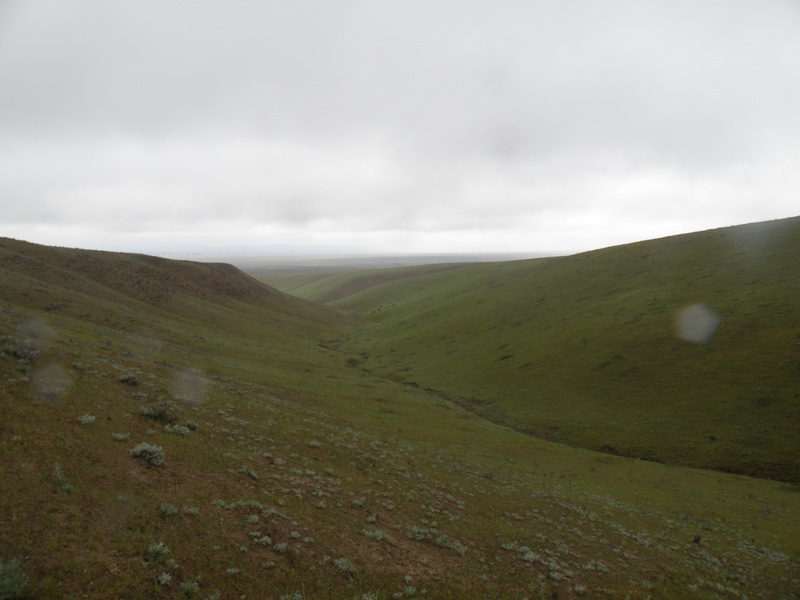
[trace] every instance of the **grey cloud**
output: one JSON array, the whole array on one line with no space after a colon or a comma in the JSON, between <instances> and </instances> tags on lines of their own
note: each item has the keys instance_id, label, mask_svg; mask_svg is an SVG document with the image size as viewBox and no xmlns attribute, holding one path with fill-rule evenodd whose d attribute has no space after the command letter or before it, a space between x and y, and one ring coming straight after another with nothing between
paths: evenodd
<instances>
[{"instance_id":1,"label":"grey cloud","mask_svg":"<svg viewBox=\"0 0 800 600\"><path fill-rule=\"evenodd\" d=\"M697 213L696 223L786 215L800 151L800 81L794 73L800 60L800 5L792 1L733 1L491 2L477 0L389 3L300 1L219 3L205 0L189 3L30 0L0 4L0 161L9 166L0 185L0 221L19 226L73 224L100 229L176 231L217 221L233 228L255 223L359 232L405 229L425 232L537 227L560 215L563 228L575 225L578 213L600 210L619 219L666 220L676 211Z\"/></svg>"}]
</instances>

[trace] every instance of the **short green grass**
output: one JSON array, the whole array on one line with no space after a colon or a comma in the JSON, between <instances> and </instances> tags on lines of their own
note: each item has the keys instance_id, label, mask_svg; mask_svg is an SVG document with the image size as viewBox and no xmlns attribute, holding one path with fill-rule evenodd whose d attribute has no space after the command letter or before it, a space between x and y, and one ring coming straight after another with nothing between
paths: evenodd
<instances>
[{"instance_id":1,"label":"short green grass","mask_svg":"<svg viewBox=\"0 0 800 600\"><path fill-rule=\"evenodd\" d=\"M370 373L333 348L348 336L360 335L360 323L272 292L234 301L228 293L185 292L195 266L168 264L170 302L127 296L119 289L139 286L129 264L122 269L99 253L91 256L109 269L101 281L66 267L75 251L45 249L0 239L0 490L0 558L25 572L29 597L268 598L620 598L787 598L800 592L800 494L788 484L633 460L550 443L488 421L437 394ZM190 433L178 436L140 408L159 402L174 403L174 425L186 426ZM129 454L141 442L163 447L164 465L152 465ZM244 284L231 272L221 289L237 289ZM176 399L176 380L205 383L181 389Z\"/></svg>"},{"instance_id":2,"label":"short green grass","mask_svg":"<svg viewBox=\"0 0 800 600\"><path fill-rule=\"evenodd\" d=\"M800 404L798 400L800 336L800 273L796 264L800 251L800 217L649 241L566 257L474 265L437 273L407 269L372 275L373 287L362 286L368 275L361 272L331 276L294 291L314 300L336 299L329 304L369 320L373 325L352 333L335 346L372 373L426 389L465 406L483 416L541 438L592 449L675 464L723 470L795 482L800 481ZM685 341L675 336L674 319L679 310L694 303L708 304L721 320L713 338L705 343Z\"/></svg>"}]
</instances>

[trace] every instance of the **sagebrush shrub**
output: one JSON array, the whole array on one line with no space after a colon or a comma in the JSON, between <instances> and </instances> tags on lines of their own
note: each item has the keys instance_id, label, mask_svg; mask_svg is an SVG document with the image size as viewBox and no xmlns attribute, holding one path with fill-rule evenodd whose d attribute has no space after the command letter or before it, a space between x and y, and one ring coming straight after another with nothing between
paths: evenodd
<instances>
[{"instance_id":1,"label":"sagebrush shrub","mask_svg":"<svg viewBox=\"0 0 800 600\"><path fill-rule=\"evenodd\" d=\"M165 502L161 503L159 509L162 516L167 517L171 517L177 515L179 511L175 506L170 503Z\"/></svg>"},{"instance_id":2,"label":"sagebrush shrub","mask_svg":"<svg viewBox=\"0 0 800 600\"><path fill-rule=\"evenodd\" d=\"M333 561L335 566L340 570L345 573L353 573L357 570L355 566L349 559L343 557Z\"/></svg>"},{"instance_id":3,"label":"sagebrush shrub","mask_svg":"<svg viewBox=\"0 0 800 600\"><path fill-rule=\"evenodd\" d=\"M274 550L280 554L286 554L288 551L288 544L286 543L278 543L273 546Z\"/></svg>"},{"instance_id":4,"label":"sagebrush shrub","mask_svg":"<svg viewBox=\"0 0 800 600\"><path fill-rule=\"evenodd\" d=\"M409 539L419 541L423 541L431 539L431 533L429 529L413 525L408 528L406 535Z\"/></svg>"},{"instance_id":5,"label":"sagebrush shrub","mask_svg":"<svg viewBox=\"0 0 800 600\"><path fill-rule=\"evenodd\" d=\"M180 425L175 425L165 424L164 427L164 432L171 433L183 436L189 436L190 430L188 427Z\"/></svg>"},{"instance_id":6,"label":"sagebrush shrub","mask_svg":"<svg viewBox=\"0 0 800 600\"><path fill-rule=\"evenodd\" d=\"M133 374L125 374L119 378L119 381L124 384L128 385L132 387L139 387L140 383L139 379Z\"/></svg>"},{"instance_id":7,"label":"sagebrush shrub","mask_svg":"<svg viewBox=\"0 0 800 600\"><path fill-rule=\"evenodd\" d=\"M56 487L65 492L70 493L74 490L74 486L70 484L65 475L59 463L55 463L53 470L53 482Z\"/></svg>"},{"instance_id":8,"label":"sagebrush shrub","mask_svg":"<svg viewBox=\"0 0 800 600\"><path fill-rule=\"evenodd\" d=\"M0 558L0 600L11 600L20 599L25 596L25 589L28 585L29 579L21 567L18 559L13 559L7 562Z\"/></svg>"},{"instance_id":9,"label":"sagebrush shrub","mask_svg":"<svg viewBox=\"0 0 800 600\"><path fill-rule=\"evenodd\" d=\"M169 553L170 551L167 545L162 541L157 543L151 544L148 548L147 554L149 559L154 560L159 558Z\"/></svg>"},{"instance_id":10,"label":"sagebrush shrub","mask_svg":"<svg viewBox=\"0 0 800 600\"><path fill-rule=\"evenodd\" d=\"M144 416L166 424L176 424L180 417L180 414L177 406L173 402L161 401L140 407L140 413Z\"/></svg>"},{"instance_id":11,"label":"sagebrush shrub","mask_svg":"<svg viewBox=\"0 0 800 600\"><path fill-rule=\"evenodd\" d=\"M165 453L162 447L144 442L142 442L130 450L131 457L142 459L152 465L157 466L162 466L165 458Z\"/></svg>"},{"instance_id":12,"label":"sagebrush shrub","mask_svg":"<svg viewBox=\"0 0 800 600\"><path fill-rule=\"evenodd\" d=\"M386 540L387 536L383 530L377 529L372 530L366 529L361 530L365 536L370 539L381 541L382 540Z\"/></svg>"},{"instance_id":13,"label":"sagebrush shrub","mask_svg":"<svg viewBox=\"0 0 800 600\"><path fill-rule=\"evenodd\" d=\"M180 584L180 588L183 593L188 597L193 596L200 592L200 584L196 581L188 581Z\"/></svg>"}]
</instances>

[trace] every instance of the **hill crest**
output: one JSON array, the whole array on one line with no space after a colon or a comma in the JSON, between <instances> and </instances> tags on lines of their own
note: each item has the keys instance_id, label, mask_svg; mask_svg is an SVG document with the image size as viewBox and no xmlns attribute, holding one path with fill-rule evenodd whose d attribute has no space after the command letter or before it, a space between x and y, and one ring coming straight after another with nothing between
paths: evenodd
<instances>
[{"instance_id":1,"label":"hill crest","mask_svg":"<svg viewBox=\"0 0 800 600\"><path fill-rule=\"evenodd\" d=\"M0 259L4 268L14 272L67 286L79 285L78 278L84 278L120 293L150 303L163 303L176 294L184 294L203 299L232 299L254 302L275 297L279 292L229 264L179 261L141 254L122 253L50 247L7 238L0 238Z\"/></svg>"}]
</instances>

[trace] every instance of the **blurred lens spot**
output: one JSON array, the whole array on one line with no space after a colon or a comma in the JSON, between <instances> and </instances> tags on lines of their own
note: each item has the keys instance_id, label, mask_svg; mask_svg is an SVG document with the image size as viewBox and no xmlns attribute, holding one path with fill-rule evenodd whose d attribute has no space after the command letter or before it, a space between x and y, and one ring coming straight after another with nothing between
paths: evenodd
<instances>
[{"instance_id":1,"label":"blurred lens spot","mask_svg":"<svg viewBox=\"0 0 800 600\"><path fill-rule=\"evenodd\" d=\"M29 348L37 354L46 351L56 338L56 331L48 325L41 319L37 317L33 317L20 323L16 328L16 337L22 347Z\"/></svg>"},{"instance_id":2,"label":"blurred lens spot","mask_svg":"<svg viewBox=\"0 0 800 600\"><path fill-rule=\"evenodd\" d=\"M696 343L704 343L709 341L713 336L720 322L720 317L712 310L710 306L704 303L697 303L688 306L677 312L674 317L674 329L676 337L688 341Z\"/></svg>"},{"instance_id":3,"label":"blurred lens spot","mask_svg":"<svg viewBox=\"0 0 800 600\"><path fill-rule=\"evenodd\" d=\"M202 402L205 398L206 393L210 383L199 369L187 368L174 374L172 379L171 394L174 399L192 403Z\"/></svg>"},{"instance_id":4,"label":"blurred lens spot","mask_svg":"<svg viewBox=\"0 0 800 600\"><path fill-rule=\"evenodd\" d=\"M55 363L51 363L34 371L31 376L30 383L33 395L39 399L54 402L60 400L69 387L71 382L69 377L64 368Z\"/></svg>"}]
</instances>

